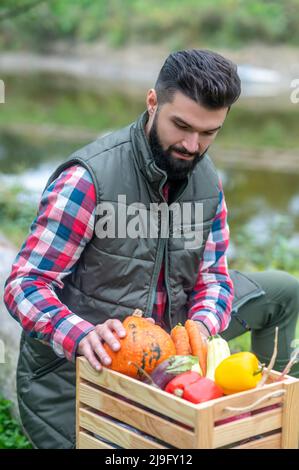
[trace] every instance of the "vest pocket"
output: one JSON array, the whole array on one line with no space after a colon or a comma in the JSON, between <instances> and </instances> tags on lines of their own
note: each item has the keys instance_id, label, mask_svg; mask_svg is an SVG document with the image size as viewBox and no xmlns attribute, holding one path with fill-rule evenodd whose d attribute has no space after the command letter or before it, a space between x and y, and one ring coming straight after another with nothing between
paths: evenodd
<instances>
[{"instance_id":1,"label":"vest pocket","mask_svg":"<svg viewBox=\"0 0 299 470\"><path fill-rule=\"evenodd\" d=\"M53 360L41 367L36 370L32 375L32 380L38 379L46 375L54 370L67 361L65 358L59 358L59 357Z\"/></svg>"}]
</instances>

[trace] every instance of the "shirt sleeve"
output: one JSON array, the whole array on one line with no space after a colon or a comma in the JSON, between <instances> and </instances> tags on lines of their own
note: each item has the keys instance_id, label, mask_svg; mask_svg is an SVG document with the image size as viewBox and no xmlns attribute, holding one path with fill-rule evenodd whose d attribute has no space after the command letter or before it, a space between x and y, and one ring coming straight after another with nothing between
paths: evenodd
<instances>
[{"instance_id":1,"label":"shirt sleeve","mask_svg":"<svg viewBox=\"0 0 299 470\"><path fill-rule=\"evenodd\" d=\"M18 321L29 336L45 342L50 345L58 356L74 361L78 342L92 330L94 326L69 310L58 298L54 290L55 287L61 288L64 286L63 279L73 271L74 267L86 245L92 238L94 230L96 197L95 190L90 174L86 169L78 165L74 165L61 173L59 177L52 183L42 195L37 216L32 225L29 234L17 256L5 285L4 300L9 313Z\"/></svg>"},{"instance_id":2,"label":"shirt sleeve","mask_svg":"<svg viewBox=\"0 0 299 470\"><path fill-rule=\"evenodd\" d=\"M230 278L227 265L227 257L226 255L229 243L229 228L227 220L227 208L221 182L220 181L219 200L216 214L206 244L202 259L200 263L198 275L196 284L189 298L189 305L188 318L197 321L202 322L212 336L224 330L228 327L230 320L233 296L233 284Z\"/></svg>"}]
</instances>

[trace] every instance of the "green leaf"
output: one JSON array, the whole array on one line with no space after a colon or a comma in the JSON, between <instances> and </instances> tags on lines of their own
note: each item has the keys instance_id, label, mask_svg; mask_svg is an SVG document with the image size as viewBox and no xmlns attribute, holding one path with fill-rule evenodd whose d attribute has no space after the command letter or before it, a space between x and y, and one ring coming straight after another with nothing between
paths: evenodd
<instances>
[{"instance_id":1,"label":"green leaf","mask_svg":"<svg viewBox=\"0 0 299 470\"><path fill-rule=\"evenodd\" d=\"M192 366L197 363L198 363L198 358L195 356L174 356L174 359L171 364L167 367L166 372L169 373L178 374L191 370Z\"/></svg>"}]
</instances>

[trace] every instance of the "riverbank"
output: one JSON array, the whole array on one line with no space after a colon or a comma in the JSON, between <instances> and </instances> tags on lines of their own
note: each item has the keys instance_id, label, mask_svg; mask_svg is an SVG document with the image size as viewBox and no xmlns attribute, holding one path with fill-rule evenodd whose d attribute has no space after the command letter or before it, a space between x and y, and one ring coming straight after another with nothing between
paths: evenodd
<instances>
[{"instance_id":1,"label":"riverbank","mask_svg":"<svg viewBox=\"0 0 299 470\"><path fill-rule=\"evenodd\" d=\"M104 43L100 42L92 44L85 44L71 45L65 42L58 42L53 45L50 55L40 54L28 51L0 53L0 66L1 74L16 74L23 75L36 73L61 74L85 81L85 86L95 86L101 79L101 87L104 83L110 88L124 89L129 93L137 94L144 93L144 88L153 86L158 72L166 57L171 49L165 45L135 45L115 49ZM231 59L239 65L244 64L254 67L268 68L281 74L285 82L289 85L291 80L299 77L299 55L298 48L289 46L267 46L262 43L236 49L216 48L217 52ZM197 46L206 48L202 44Z\"/></svg>"}]
</instances>

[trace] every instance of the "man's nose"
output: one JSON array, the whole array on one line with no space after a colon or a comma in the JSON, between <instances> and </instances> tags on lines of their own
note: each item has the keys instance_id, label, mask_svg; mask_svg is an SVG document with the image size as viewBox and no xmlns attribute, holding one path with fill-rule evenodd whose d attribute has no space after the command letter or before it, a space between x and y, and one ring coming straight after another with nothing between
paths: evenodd
<instances>
[{"instance_id":1,"label":"man's nose","mask_svg":"<svg viewBox=\"0 0 299 470\"><path fill-rule=\"evenodd\" d=\"M195 153L198 152L199 142L199 138L197 133L192 133L185 137L182 143L182 144L187 151L191 153Z\"/></svg>"}]
</instances>

